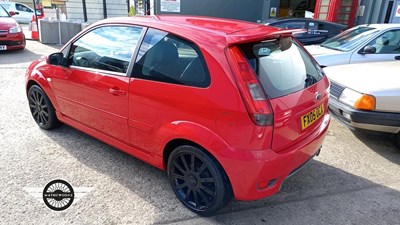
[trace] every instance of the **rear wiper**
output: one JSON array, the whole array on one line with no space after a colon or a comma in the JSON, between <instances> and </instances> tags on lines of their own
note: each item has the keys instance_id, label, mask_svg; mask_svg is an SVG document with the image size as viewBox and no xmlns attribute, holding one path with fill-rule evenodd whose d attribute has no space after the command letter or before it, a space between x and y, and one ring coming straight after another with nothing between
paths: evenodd
<instances>
[{"instance_id":1,"label":"rear wiper","mask_svg":"<svg viewBox=\"0 0 400 225\"><path fill-rule=\"evenodd\" d=\"M305 80L305 87L308 87L312 85L317 82L317 80L313 75L307 74L306 76L307 78Z\"/></svg>"}]
</instances>

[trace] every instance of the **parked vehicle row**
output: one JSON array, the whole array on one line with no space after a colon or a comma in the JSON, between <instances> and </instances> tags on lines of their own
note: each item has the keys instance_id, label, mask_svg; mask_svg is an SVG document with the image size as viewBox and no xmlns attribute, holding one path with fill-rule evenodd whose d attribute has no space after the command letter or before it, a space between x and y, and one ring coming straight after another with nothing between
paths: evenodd
<instances>
[{"instance_id":1,"label":"parked vehicle row","mask_svg":"<svg viewBox=\"0 0 400 225\"><path fill-rule=\"evenodd\" d=\"M21 49L25 48L26 41L21 26L10 16L15 14L11 10L10 15L0 4L0 51L10 50L15 49Z\"/></svg>"},{"instance_id":2,"label":"parked vehicle row","mask_svg":"<svg viewBox=\"0 0 400 225\"><path fill-rule=\"evenodd\" d=\"M311 53L321 66L327 66L347 64L367 62L386 61L400 60L400 24L370 24L368 25L360 25L347 30L340 34L326 41L320 45L316 45L306 46L306 49Z\"/></svg>"},{"instance_id":3,"label":"parked vehicle row","mask_svg":"<svg viewBox=\"0 0 400 225\"><path fill-rule=\"evenodd\" d=\"M295 37L304 45L320 44L330 38L338 34L348 28L344 25L322 20L306 18L282 18L278 19L271 20L265 25L273 26L286 29L304 29L304 32L295 34Z\"/></svg>"},{"instance_id":4,"label":"parked vehicle row","mask_svg":"<svg viewBox=\"0 0 400 225\"><path fill-rule=\"evenodd\" d=\"M399 76L400 62L396 61L378 62L343 65L328 67L324 69L331 82L329 108L334 114L339 119L351 128L391 133L395 135L397 143L400 148L400 89Z\"/></svg>"},{"instance_id":5,"label":"parked vehicle row","mask_svg":"<svg viewBox=\"0 0 400 225\"><path fill-rule=\"evenodd\" d=\"M12 16L17 22L22 23L30 23L32 19L32 18L35 14L34 15L34 10L28 6L22 3L12 2L6 2L0 1L0 5L4 7L8 12L13 12L16 14ZM41 15L41 11L39 10L37 10L37 15L39 16Z\"/></svg>"},{"instance_id":6,"label":"parked vehicle row","mask_svg":"<svg viewBox=\"0 0 400 225\"><path fill-rule=\"evenodd\" d=\"M324 69L328 76L331 82L330 91L331 97L329 105L330 111L340 120L353 129L367 130L390 133L395 135L398 147L400 148L400 85L397 74L400 69L400 24L369 24L367 25L360 25L347 30L331 38L319 45L314 45L306 46L307 49Z\"/></svg>"}]
</instances>

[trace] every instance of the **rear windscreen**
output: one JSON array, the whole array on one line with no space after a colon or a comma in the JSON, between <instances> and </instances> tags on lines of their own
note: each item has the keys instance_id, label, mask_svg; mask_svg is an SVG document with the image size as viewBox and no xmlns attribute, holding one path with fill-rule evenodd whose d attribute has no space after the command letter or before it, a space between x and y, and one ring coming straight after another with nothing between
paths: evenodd
<instances>
[{"instance_id":1,"label":"rear windscreen","mask_svg":"<svg viewBox=\"0 0 400 225\"><path fill-rule=\"evenodd\" d=\"M270 99L287 95L304 89L322 79L323 74L320 68L309 56L305 51L305 50L289 37L284 38L269 40L257 43L245 44L240 46L248 61L256 73L261 84L265 92Z\"/></svg>"}]
</instances>

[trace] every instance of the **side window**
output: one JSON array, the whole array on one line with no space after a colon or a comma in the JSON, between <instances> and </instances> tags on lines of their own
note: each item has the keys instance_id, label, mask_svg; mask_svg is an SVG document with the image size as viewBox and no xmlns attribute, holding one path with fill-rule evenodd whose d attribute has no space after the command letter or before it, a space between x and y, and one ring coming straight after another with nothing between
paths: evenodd
<instances>
[{"instance_id":1,"label":"side window","mask_svg":"<svg viewBox=\"0 0 400 225\"><path fill-rule=\"evenodd\" d=\"M306 24L307 23L299 21L301 22L286 22L280 23L273 25L273 26L286 29L304 29L306 28ZM303 33L293 35L296 37L301 37L305 34Z\"/></svg>"},{"instance_id":2,"label":"side window","mask_svg":"<svg viewBox=\"0 0 400 225\"><path fill-rule=\"evenodd\" d=\"M308 34L319 35L326 35L330 32L334 32L334 30L332 30L332 26L323 23L315 22L309 22L308 25Z\"/></svg>"},{"instance_id":3,"label":"side window","mask_svg":"<svg viewBox=\"0 0 400 225\"><path fill-rule=\"evenodd\" d=\"M190 42L175 36L169 33L153 29L149 29L143 40L133 71L133 77L150 80L183 85L201 87L208 87L210 83L210 76L204 59L200 51L197 46Z\"/></svg>"},{"instance_id":4,"label":"side window","mask_svg":"<svg viewBox=\"0 0 400 225\"><path fill-rule=\"evenodd\" d=\"M22 7L24 7L20 4L15 4L15 6L16 10L21 11L23 11Z\"/></svg>"},{"instance_id":5,"label":"side window","mask_svg":"<svg viewBox=\"0 0 400 225\"><path fill-rule=\"evenodd\" d=\"M286 26L287 29L305 29L306 27L306 26L305 22L290 22L292 23L287 23Z\"/></svg>"},{"instance_id":6,"label":"side window","mask_svg":"<svg viewBox=\"0 0 400 225\"><path fill-rule=\"evenodd\" d=\"M375 47L376 51L375 54L399 54L400 52L400 30L393 30L384 33L378 37L368 44L370 46Z\"/></svg>"},{"instance_id":7,"label":"side window","mask_svg":"<svg viewBox=\"0 0 400 225\"><path fill-rule=\"evenodd\" d=\"M74 42L70 48L70 52L68 57L69 65L78 67L82 67L122 73L126 73L130 62L139 40L142 29L141 27L123 26L104 26L92 30Z\"/></svg>"},{"instance_id":8,"label":"side window","mask_svg":"<svg viewBox=\"0 0 400 225\"><path fill-rule=\"evenodd\" d=\"M31 12L28 7L27 7L24 5L20 4L16 4L16 8L18 11L27 12Z\"/></svg>"}]
</instances>

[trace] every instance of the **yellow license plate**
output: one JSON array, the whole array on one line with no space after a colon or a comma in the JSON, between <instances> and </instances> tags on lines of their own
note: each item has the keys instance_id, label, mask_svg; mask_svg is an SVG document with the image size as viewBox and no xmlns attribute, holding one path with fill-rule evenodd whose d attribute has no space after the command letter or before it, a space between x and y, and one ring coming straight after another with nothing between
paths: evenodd
<instances>
[{"instance_id":1,"label":"yellow license plate","mask_svg":"<svg viewBox=\"0 0 400 225\"><path fill-rule=\"evenodd\" d=\"M302 130L303 130L312 124L320 118L324 113L324 109L323 104L314 109L310 112L306 114L301 117Z\"/></svg>"}]
</instances>

